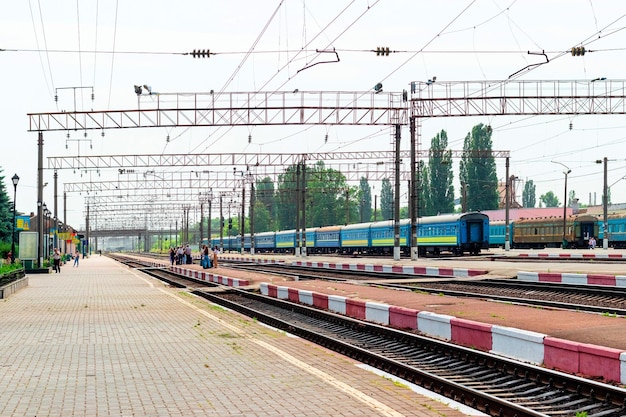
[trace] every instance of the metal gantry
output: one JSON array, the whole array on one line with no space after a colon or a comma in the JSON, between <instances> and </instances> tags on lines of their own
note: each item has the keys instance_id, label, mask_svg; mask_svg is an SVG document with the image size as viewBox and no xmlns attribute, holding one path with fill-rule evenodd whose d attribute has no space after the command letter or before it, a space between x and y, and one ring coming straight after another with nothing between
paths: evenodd
<instances>
[{"instance_id":1,"label":"metal gantry","mask_svg":"<svg viewBox=\"0 0 626 417\"><path fill-rule=\"evenodd\" d=\"M43 131L95 130L158 127L288 125L378 125L394 127L410 125L412 189L410 198L411 214L411 259L417 259L416 212L417 203L416 182L418 147L422 121L427 118L464 116L622 114L626 113L626 80L521 81L517 80L498 80L494 81L424 82L410 82L410 92L392 93L366 92L275 92L160 94L155 101L140 101L137 109L125 110L81 111L45 113L28 113L29 131L38 132L38 215L41 223L43 188ZM510 200L507 180L506 201ZM43 243L40 235L40 250Z\"/></svg>"}]
</instances>

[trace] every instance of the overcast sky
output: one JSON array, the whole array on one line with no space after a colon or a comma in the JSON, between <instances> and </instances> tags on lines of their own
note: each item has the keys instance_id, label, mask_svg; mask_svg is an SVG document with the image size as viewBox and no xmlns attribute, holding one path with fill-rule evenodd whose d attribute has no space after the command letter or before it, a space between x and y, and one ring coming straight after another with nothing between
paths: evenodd
<instances>
[{"instance_id":1,"label":"overcast sky","mask_svg":"<svg viewBox=\"0 0 626 417\"><path fill-rule=\"evenodd\" d=\"M595 78L624 79L626 56L626 2L615 0L510 1L334 0L243 0L221 1L210 0L58 1L0 2L0 84L3 151L0 160L7 187L12 199L11 175L20 175L16 209L26 213L37 210L37 133L28 133L27 113L81 110L117 110L138 108L133 84L148 84L158 93L225 91L367 91L380 81L386 92L408 90L410 81L424 81L436 75L438 81L503 80L529 65L545 61L542 55L527 54L545 52L551 62L522 73L519 80L590 80ZM563 167L549 161L557 161L571 168L568 185L585 204L594 192L599 205L602 191L602 167L593 161L610 157L608 178L614 202L626 202L626 159L626 136L624 116L584 116L482 117L424 120L422 127L421 147L428 148L432 137L443 128L448 132L450 149L462 149L464 137L477 122L493 127L493 149L511 151L511 174L536 183L538 196L552 190L563 201ZM107 131L104 137L97 132L69 132L44 132L44 157L87 155L250 152L279 152L288 153L391 150L390 128L333 126L317 127L292 127L180 128ZM84 224L84 196L72 194L68 196L68 223L77 228ZM82 182L95 173L59 171L59 190L62 195L63 183ZM327 50L336 49L340 62L314 65L315 50ZM44 201L53 206L52 171L44 171ZM197 49L207 49L216 54L200 60L182 54ZM590 51L580 58L562 53L581 43ZM389 47L393 52L388 56L375 56L375 47ZM504 160L497 160L499 178L504 179ZM103 172L97 182L115 174ZM402 141L403 150L409 147L408 139ZM403 138L408 138L408 129L403 129Z\"/></svg>"}]
</instances>

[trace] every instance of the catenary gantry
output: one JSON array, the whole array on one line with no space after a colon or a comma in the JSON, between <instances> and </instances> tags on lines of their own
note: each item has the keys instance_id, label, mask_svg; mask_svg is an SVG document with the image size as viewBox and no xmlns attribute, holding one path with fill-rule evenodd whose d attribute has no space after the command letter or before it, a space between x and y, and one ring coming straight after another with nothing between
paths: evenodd
<instances>
[{"instance_id":1,"label":"catenary gantry","mask_svg":"<svg viewBox=\"0 0 626 417\"><path fill-rule=\"evenodd\" d=\"M399 126L409 125L411 146L411 179L417 179L417 155L422 118L491 115L600 114L626 114L626 80L598 80L536 81L504 80L505 81L411 82L409 92L395 93L349 92L284 92L161 94L153 101L138 101L138 109L77 112L29 113L29 131L39 132L38 143L39 154L38 203L43 199L43 131L53 131L189 126L313 125L382 125L395 127L394 141L400 143ZM417 192L413 185L410 198L412 259L416 259L416 209ZM37 214L42 220L40 203ZM396 192L400 181L396 174ZM509 187L507 183L506 198L508 202ZM399 259L399 249L393 256ZM396 163L395 174L399 171Z\"/></svg>"}]
</instances>

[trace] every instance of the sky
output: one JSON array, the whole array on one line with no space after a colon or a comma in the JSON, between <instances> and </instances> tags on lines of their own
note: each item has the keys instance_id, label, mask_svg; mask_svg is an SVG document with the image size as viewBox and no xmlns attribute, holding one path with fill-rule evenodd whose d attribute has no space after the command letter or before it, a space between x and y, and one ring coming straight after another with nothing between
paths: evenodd
<instances>
[{"instance_id":1,"label":"sky","mask_svg":"<svg viewBox=\"0 0 626 417\"><path fill-rule=\"evenodd\" d=\"M133 85L148 85L157 93L292 91L327 91L368 92L380 81L387 92L407 90L412 81L425 81L436 75L438 81L499 81L517 73L516 80L590 80L604 76L609 80L626 79L626 2L615 0L522 1L322 0L256 0L106 1L47 1L0 2L0 112L4 150L0 155L0 166L6 187L12 200L11 175L18 173L17 210L26 214L37 210L37 133L28 131L28 113L86 110L128 110L138 108ZM601 202L604 169L594 161L608 157L608 179L613 203L626 201L626 123L624 116L593 115L589 116L502 116L426 119L422 124L420 147L429 148L431 138L444 128L451 149L462 150L464 136L479 122L493 127L493 149L511 151L510 174L518 177L517 198L520 202L524 181L534 180L537 197L552 190L562 203L565 165L569 169L568 186L584 204ZM390 128L372 126L242 126L231 128L168 128L108 130L103 137L99 132L44 132L44 168L48 157L194 153L282 153L337 152L393 150ZM115 181L118 169L99 172L59 171L59 194L66 183L92 181ZM67 223L81 229L85 223L85 195L70 192L67 199ZM52 170L44 170L44 200L51 208L54 196ZM335 50L340 62L320 63L315 50ZM210 58L194 58L186 54L199 49L212 51ZM583 44L589 52L582 56L572 56L566 51ZM550 62L519 73L525 67L546 60L536 53L545 53ZM497 159L498 179L505 178L504 159ZM376 47L390 47L390 56L376 56ZM402 149L409 149L407 127L402 130ZM457 176L454 183L457 196L460 189ZM59 198L59 218L64 207Z\"/></svg>"}]
</instances>

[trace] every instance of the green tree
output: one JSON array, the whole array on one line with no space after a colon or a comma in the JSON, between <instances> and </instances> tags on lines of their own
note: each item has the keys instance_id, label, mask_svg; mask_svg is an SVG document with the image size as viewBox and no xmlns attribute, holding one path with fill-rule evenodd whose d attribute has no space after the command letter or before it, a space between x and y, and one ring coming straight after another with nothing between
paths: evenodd
<instances>
[{"instance_id":1,"label":"green tree","mask_svg":"<svg viewBox=\"0 0 626 417\"><path fill-rule=\"evenodd\" d=\"M381 189L381 196L380 201L381 213L383 220L389 220L394 218L394 195L390 180L386 178L382 180Z\"/></svg>"},{"instance_id":2,"label":"green tree","mask_svg":"<svg viewBox=\"0 0 626 417\"><path fill-rule=\"evenodd\" d=\"M577 200L575 190L570 190L568 194L568 204L567 202L568 207L572 207L572 203L576 200Z\"/></svg>"},{"instance_id":3,"label":"green tree","mask_svg":"<svg viewBox=\"0 0 626 417\"><path fill-rule=\"evenodd\" d=\"M274 198L274 183L270 177L266 177L259 181L256 182L254 192L257 202L260 201L268 212L270 213L270 217L273 217L274 210L276 201ZM255 208L256 210L256 203Z\"/></svg>"},{"instance_id":4,"label":"green tree","mask_svg":"<svg viewBox=\"0 0 626 417\"><path fill-rule=\"evenodd\" d=\"M429 171L428 167L423 160L419 160L417 170L418 170L417 189L416 191L418 200L417 203L417 217L432 215L433 211L431 201L429 187Z\"/></svg>"},{"instance_id":5,"label":"green tree","mask_svg":"<svg viewBox=\"0 0 626 417\"><path fill-rule=\"evenodd\" d=\"M299 166L293 165L287 168L285 172L279 175L278 180L278 189L276 193L278 203L277 206L277 216L278 222L277 229L283 230L294 229L295 227L296 213L296 203L298 196L298 182L301 181L297 173L299 170Z\"/></svg>"},{"instance_id":6,"label":"green tree","mask_svg":"<svg viewBox=\"0 0 626 417\"><path fill-rule=\"evenodd\" d=\"M345 191L348 187L345 176L337 170L326 168L323 161L319 161L311 167L307 167L307 191L306 210L307 226L324 226L342 224L345 220ZM357 220L356 214L352 214L351 218ZM357 193L351 193L354 197ZM354 211L358 207L354 205Z\"/></svg>"},{"instance_id":7,"label":"green tree","mask_svg":"<svg viewBox=\"0 0 626 417\"><path fill-rule=\"evenodd\" d=\"M258 233L272 230L272 221L270 213L263 202L259 200L256 200L254 206L254 221L255 233Z\"/></svg>"},{"instance_id":8,"label":"green tree","mask_svg":"<svg viewBox=\"0 0 626 417\"><path fill-rule=\"evenodd\" d=\"M558 199L555 194L551 191L548 191L547 193L540 196L541 201L545 207L559 207L560 203Z\"/></svg>"},{"instance_id":9,"label":"green tree","mask_svg":"<svg viewBox=\"0 0 626 417\"><path fill-rule=\"evenodd\" d=\"M323 161L319 161L314 165L306 167L306 194L305 198L306 210L306 226L325 226L345 223L345 204L346 200L345 193L348 188L345 176L336 170L325 167ZM278 189L276 193L278 223L274 228L284 230L295 228L297 190L301 187L296 184L297 172L297 166L290 166L278 179ZM358 205L349 198L356 198L357 192L353 190L349 193L348 206L351 220L358 220Z\"/></svg>"},{"instance_id":10,"label":"green tree","mask_svg":"<svg viewBox=\"0 0 626 417\"><path fill-rule=\"evenodd\" d=\"M460 182L466 186L466 210L470 211L485 210L492 210L498 208L498 193L497 189L498 185L496 170L495 160L492 154L492 141L491 137L492 133L491 127L479 124L472 128L472 130L465 138L463 152L464 150L460 165Z\"/></svg>"},{"instance_id":11,"label":"green tree","mask_svg":"<svg viewBox=\"0 0 626 417\"><path fill-rule=\"evenodd\" d=\"M370 222L372 215L372 203L371 188L368 182L367 178L363 177L360 180L358 193L359 203L360 218L360 222Z\"/></svg>"},{"instance_id":12,"label":"green tree","mask_svg":"<svg viewBox=\"0 0 626 417\"><path fill-rule=\"evenodd\" d=\"M5 181L5 175L0 175L0 240L6 242L11 242L13 227L13 208L12 201L10 200L6 190ZM0 168L0 174L2 174L3 170Z\"/></svg>"},{"instance_id":13,"label":"green tree","mask_svg":"<svg viewBox=\"0 0 626 417\"><path fill-rule=\"evenodd\" d=\"M446 213L452 213L454 210L454 188L452 184L453 179L451 150L445 150L448 146L447 132L443 130L432 138L429 153L428 172L429 176L427 185L431 203L427 206L429 215L434 215Z\"/></svg>"},{"instance_id":14,"label":"green tree","mask_svg":"<svg viewBox=\"0 0 626 417\"><path fill-rule=\"evenodd\" d=\"M529 180L524 184L524 189L522 195L522 203L523 207L530 208L534 208L536 204L536 187L534 184L533 180Z\"/></svg>"}]
</instances>

